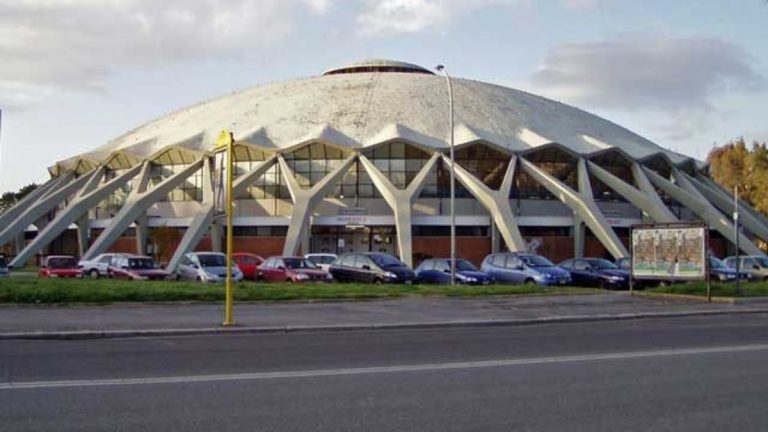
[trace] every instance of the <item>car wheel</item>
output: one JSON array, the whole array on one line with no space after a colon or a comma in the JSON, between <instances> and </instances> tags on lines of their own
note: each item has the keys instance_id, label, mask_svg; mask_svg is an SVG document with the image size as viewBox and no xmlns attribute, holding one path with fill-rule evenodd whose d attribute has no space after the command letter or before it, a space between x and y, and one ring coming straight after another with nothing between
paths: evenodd
<instances>
[{"instance_id":1,"label":"car wheel","mask_svg":"<svg viewBox=\"0 0 768 432\"><path fill-rule=\"evenodd\" d=\"M98 279L100 275L97 269L91 269L88 274L91 279Z\"/></svg>"},{"instance_id":2,"label":"car wheel","mask_svg":"<svg viewBox=\"0 0 768 432\"><path fill-rule=\"evenodd\" d=\"M375 278L373 281L373 284L379 286L383 284L383 280L379 278Z\"/></svg>"},{"instance_id":3,"label":"car wheel","mask_svg":"<svg viewBox=\"0 0 768 432\"><path fill-rule=\"evenodd\" d=\"M524 284L528 286L532 286L536 285L536 284L535 280L531 278L527 278L526 280L525 278Z\"/></svg>"}]
</instances>

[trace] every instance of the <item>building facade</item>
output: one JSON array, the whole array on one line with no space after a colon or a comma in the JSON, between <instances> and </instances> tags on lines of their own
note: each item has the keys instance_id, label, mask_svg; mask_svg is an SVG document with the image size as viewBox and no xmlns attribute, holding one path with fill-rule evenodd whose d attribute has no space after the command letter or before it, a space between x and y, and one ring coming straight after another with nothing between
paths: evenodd
<instances>
[{"instance_id":1,"label":"building facade","mask_svg":"<svg viewBox=\"0 0 768 432\"><path fill-rule=\"evenodd\" d=\"M15 207L0 215L0 244L13 248L13 265L22 265L42 253L65 252L89 258L108 250L155 255L174 270L182 254L194 250L222 250L223 158L212 149L221 130L230 129L235 140L235 186L234 249L266 255L320 252L380 251L393 254L412 265L424 258L450 255L450 214L449 103L446 79L418 66L395 61L373 60L333 69L320 76L260 86L180 110L139 127L95 150L57 163L50 168L51 179ZM488 253L503 250L534 250L556 261L575 256L627 257L629 227L634 223L700 220L710 224L713 251L720 256L732 249L736 233L731 219L732 205L729 195L708 177L706 164L663 148L620 126L570 106L513 89L465 79L453 79L457 246L459 255L477 263ZM762 254L755 241L768 241L768 219L744 205L739 247L747 254Z\"/></svg>"}]
</instances>

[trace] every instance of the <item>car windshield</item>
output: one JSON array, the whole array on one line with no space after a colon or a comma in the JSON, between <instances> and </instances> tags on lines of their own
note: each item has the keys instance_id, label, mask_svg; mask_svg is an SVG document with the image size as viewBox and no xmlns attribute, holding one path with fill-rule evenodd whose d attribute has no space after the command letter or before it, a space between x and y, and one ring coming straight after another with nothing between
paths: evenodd
<instances>
[{"instance_id":1,"label":"car windshield","mask_svg":"<svg viewBox=\"0 0 768 432\"><path fill-rule=\"evenodd\" d=\"M477 271L477 269L473 264L468 261L464 260L457 260L456 265L456 270L461 271Z\"/></svg>"},{"instance_id":2,"label":"car windshield","mask_svg":"<svg viewBox=\"0 0 768 432\"><path fill-rule=\"evenodd\" d=\"M590 265L594 268L602 270L611 269L618 269L618 267L614 264L607 260L603 259L592 259L594 260L589 260Z\"/></svg>"},{"instance_id":3,"label":"car windshield","mask_svg":"<svg viewBox=\"0 0 768 432\"><path fill-rule=\"evenodd\" d=\"M552 262L545 258L541 256L537 255L521 255L520 258L527 266L532 267L551 267L555 265Z\"/></svg>"},{"instance_id":4,"label":"car windshield","mask_svg":"<svg viewBox=\"0 0 768 432\"><path fill-rule=\"evenodd\" d=\"M207 254L203 255L198 255L199 260L202 267L226 267L226 258L224 255L212 254Z\"/></svg>"},{"instance_id":5,"label":"car windshield","mask_svg":"<svg viewBox=\"0 0 768 432\"><path fill-rule=\"evenodd\" d=\"M53 268L77 268L77 262L72 258L50 258L48 261L48 267Z\"/></svg>"},{"instance_id":6,"label":"car windshield","mask_svg":"<svg viewBox=\"0 0 768 432\"><path fill-rule=\"evenodd\" d=\"M154 261L150 258L130 258L128 264L129 268L134 269L154 269L155 265Z\"/></svg>"},{"instance_id":7,"label":"car windshield","mask_svg":"<svg viewBox=\"0 0 768 432\"><path fill-rule=\"evenodd\" d=\"M369 257L378 265L383 268L388 267L398 267L404 265L398 259L392 256L383 254L376 254Z\"/></svg>"},{"instance_id":8,"label":"car windshield","mask_svg":"<svg viewBox=\"0 0 768 432\"><path fill-rule=\"evenodd\" d=\"M727 268L727 267L723 261L716 257L709 257L710 267L713 268Z\"/></svg>"},{"instance_id":9,"label":"car windshield","mask_svg":"<svg viewBox=\"0 0 768 432\"><path fill-rule=\"evenodd\" d=\"M308 259L298 258L284 258L283 260L286 268L291 269L316 269L317 267L312 261Z\"/></svg>"},{"instance_id":10,"label":"car windshield","mask_svg":"<svg viewBox=\"0 0 768 432\"><path fill-rule=\"evenodd\" d=\"M761 267L763 267L768 268L768 258L766 257L754 257L755 261L759 263Z\"/></svg>"}]
</instances>

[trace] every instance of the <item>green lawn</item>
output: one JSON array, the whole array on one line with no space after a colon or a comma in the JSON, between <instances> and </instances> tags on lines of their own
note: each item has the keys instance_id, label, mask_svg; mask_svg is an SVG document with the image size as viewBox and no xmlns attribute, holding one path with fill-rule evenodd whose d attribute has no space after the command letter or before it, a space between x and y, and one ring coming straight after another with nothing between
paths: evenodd
<instances>
[{"instance_id":1,"label":"green lawn","mask_svg":"<svg viewBox=\"0 0 768 432\"><path fill-rule=\"evenodd\" d=\"M757 282L749 282L741 283L741 292L737 292L735 283L726 283L712 282L711 287L712 296L721 297L751 297L768 296L768 282L762 281ZM706 296L706 282L690 282L670 285L665 287L658 287L646 290L647 292L654 293L662 293L691 295Z\"/></svg>"},{"instance_id":2,"label":"green lawn","mask_svg":"<svg viewBox=\"0 0 768 432\"><path fill-rule=\"evenodd\" d=\"M101 303L124 302L224 301L224 286L179 282L166 282L71 279L43 279L28 277L0 278L0 303L18 303L22 304L39 303ZM553 294L585 294L601 292L600 290L587 288L559 287L548 288L536 286L508 285L474 286L420 285L387 285L379 286L349 283L314 284L260 283L244 282L235 285L235 301L253 301L391 298L409 296L438 296L463 297L497 295Z\"/></svg>"}]
</instances>

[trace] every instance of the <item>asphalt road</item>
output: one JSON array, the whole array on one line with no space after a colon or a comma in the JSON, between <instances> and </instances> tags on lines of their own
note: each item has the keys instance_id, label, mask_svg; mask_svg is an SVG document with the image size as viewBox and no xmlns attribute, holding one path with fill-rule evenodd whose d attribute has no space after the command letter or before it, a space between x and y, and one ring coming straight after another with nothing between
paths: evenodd
<instances>
[{"instance_id":1,"label":"asphalt road","mask_svg":"<svg viewBox=\"0 0 768 432\"><path fill-rule=\"evenodd\" d=\"M57 431L122 430L373 431L603 431L629 430L678 431L768 431L768 315L749 315L460 329L373 331L59 341L0 341L0 431Z\"/></svg>"}]
</instances>

